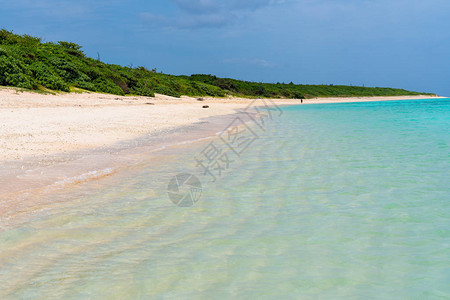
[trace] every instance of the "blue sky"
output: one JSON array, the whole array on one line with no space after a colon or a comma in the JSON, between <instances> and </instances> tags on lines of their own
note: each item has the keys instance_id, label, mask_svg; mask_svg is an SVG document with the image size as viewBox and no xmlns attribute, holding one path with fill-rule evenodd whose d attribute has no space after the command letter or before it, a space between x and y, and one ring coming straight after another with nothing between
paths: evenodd
<instances>
[{"instance_id":1,"label":"blue sky","mask_svg":"<svg viewBox=\"0 0 450 300\"><path fill-rule=\"evenodd\" d=\"M227 0L166 0L152 1L134 0L126 1L112 0L106 1L68 0L2 0L0 11L0 26L21 34L25 33L41 37L48 41L74 41L84 46L84 50L89 56L96 57L99 52L102 61L123 65L144 66L172 74L186 74L203 73L254 81L322 84L339 84L396 87L450 96L450 0Z\"/></svg>"}]
</instances>

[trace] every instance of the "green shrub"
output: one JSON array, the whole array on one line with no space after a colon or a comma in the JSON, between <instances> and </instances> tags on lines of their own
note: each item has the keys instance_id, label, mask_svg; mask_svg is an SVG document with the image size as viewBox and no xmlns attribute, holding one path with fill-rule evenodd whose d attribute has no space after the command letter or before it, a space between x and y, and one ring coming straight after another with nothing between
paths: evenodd
<instances>
[{"instance_id":1,"label":"green shrub","mask_svg":"<svg viewBox=\"0 0 450 300\"><path fill-rule=\"evenodd\" d=\"M125 95L125 94L121 88L115 84L114 83L111 79L99 78L92 83L96 86L96 91L113 94L120 95Z\"/></svg>"},{"instance_id":2,"label":"green shrub","mask_svg":"<svg viewBox=\"0 0 450 300\"><path fill-rule=\"evenodd\" d=\"M72 63L64 59L57 57L51 57L49 60L50 62L53 66L56 72L64 79L69 81L74 80L78 77L78 73L79 73L75 65Z\"/></svg>"},{"instance_id":3,"label":"green shrub","mask_svg":"<svg viewBox=\"0 0 450 300\"><path fill-rule=\"evenodd\" d=\"M104 75L99 68L95 66L85 65L80 67L80 70L91 79L94 80L100 77L103 77Z\"/></svg>"},{"instance_id":4,"label":"green shrub","mask_svg":"<svg viewBox=\"0 0 450 300\"><path fill-rule=\"evenodd\" d=\"M114 82L114 84L117 86L122 90L124 94L128 94L130 93L130 89L127 82L123 79L119 77L114 77L110 79Z\"/></svg>"},{"instance_id":5,"label":"green shrub","mask_svg":"<svg viewBox=\"0 0 450 300\"><path fill-rule=\"evenodd\" d=\"M0 44L4 44L6 45L11 44L15 44L19 42L19 38L20 36L13 34L12 31L8 31L4 29L1 29L0 32Z\"/></svg>"},{"instance_id":6,"label":"green shrub","mask_svg":"<svg viewBox=\"0 0 450 300\"><path fill-rule=\"evenodd\" d=\"M0 48L0 56L4 56L8 55L8 51L6 49Z\"/></svg>"},{"instance_id":7,"label":"green shrub","mask_svg":"<svg viewBox=\"0 0 450 300\"><path fill-rule=\"evenodd\" d=\"M30 68L37 82L45 87L53 90L57 90L69 92L70 88L68 84L61 79L58 75L56 75L50 67L41 62L36 62L31 65Z\"/></svg>"},{"instance_id":8,"label":"green shrub","mask_svg":"<svg viewBox=\"0 0 450 300\"><path fill-rule=\"evenodd\" d=\"M82 46L72 42L60 41L57 43L64 48L68 54L80 57L85 57L84 53L81 50Z\"/></svg>"},{"instance_id":9,"label":"green shrub","mask_svg":"<svg viewBox=\"0 0 450 300\"><path fill-rule=\"evenodd\" d=\"M13 57L1 56L0 59L0 74L13 74L20 73L24 71L24 67L22 63Z\"/></svg>"},{"instance_id":10,"label":"green shrub","mask_svg":"<svg viewBox=\"0 0 450 300\"><path fill-rule=\"evenodd\" d=\"M62 80L59 76L55 75L50 75L40 79L38 82L44 86L50 89L54 90L58 90L68 92L70 92L70 86Z\"/></svg>"},{"instance_id":11,"label":"green shrub","mask_svg":"<svg viewBox=\"0 0 450 300\"><path fill-rule=\"evenodd\" d=\"M136 84L132 86L131 91L134 94L151 97L154 97L154 93L152 89L151 88L151 83L149 83L149 80L139 80Z\"/></svg>"},{"instance_id":12,"label":"green shrub","mask_svg":"<svg viewBox=\"0 0 450 300\"><path fill-rule=\"evenodd\" d=\"M81 81L77 81L73 84L77 87L86 90L96 92L94 91L98 91L97 87L91 82Z\"/></svg>"},{"instance_id":13,"label":"green shrub","mask_svg":"<svg viewBox=\"0 0 450 300\"><path fill-rule=\"evenodd\" d=\"M158 86L154 88L154 92L157 93L170 96L179 98L180 96L181 98L181 94L177 92L171 88L167 86Z\"/></svg>"},{"instance_id":14,"label":"green shrub","mask_svg":"<svg viewBox=\"0 0 450 300\"><path fill-rule=\"evenodd\" d=\"M211 96L222 97L226 95L224 91L217 87L197 82L192 82L191 85L192 86L194 90L196 95L205 96Z\"/></svg>"},{"instance_id":15,"label":"green shrub","mask_svg":"<svg viewBox=\"0 0 450 300\"><path fill-rule=\"evenodd\" d=\"M34 80L31 76L31 72L30 72L25 64L19 60L12 57L4 56L0 56L0 84L3 85L13 86L30 89L35 88L36 84Z\"/></svg>"},{"instance_id":16,"label":"green shrub","mask_svg":"<svg viewBox=\"0 0 450 300\"><path fill-rule=\"evenodd\" d=\"M30 89L34 89L36 88L36 84L34 80L30 76L23 74L19 73L17 74L7 74L5 80L6 80L6 84L5 85L13 86L21 88Z\"/></svg>"},{"instance_id":17,"label":"green shrub","mask_svg":"<svg viewBox=\"0 0 450 300\"><path fill-rule=\"evenodd\" d=\"M41 43L42 39L38 37L33 37L29 35L25 34L23 35L22 35L20 40L19 41L20 44L26 47L35 47L39 45Z\"/></svg>"},{"instance_id":18,"label":"green shrub","mask_svg":"<svg viewBox=\"0 0 450 300\"><path fill-rule=\"evenodd\" d=\"M67 49L71 50L75 50L77 51L81 49L83 47L77 44L72 42L60 41L59 40L58 44Z\"/></svg>"}]
</instances>

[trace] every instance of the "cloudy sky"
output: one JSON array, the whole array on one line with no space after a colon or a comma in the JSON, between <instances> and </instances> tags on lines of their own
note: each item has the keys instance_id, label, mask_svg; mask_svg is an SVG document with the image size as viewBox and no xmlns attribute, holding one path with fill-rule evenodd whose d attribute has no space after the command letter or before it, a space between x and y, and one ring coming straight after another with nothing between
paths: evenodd
<instances>
[{"instance_id":1,"label":"cloudy sky","mask_svg":"<svg viewBox=\"0 0 450 300\"><path fill-rule=\"evenodd\" d=\"M203 73L254 81L323 84L339 84L396 87L450 96L450 0L220 0L159 0L155 1L133 0L88 1L84 0L2 0L0 11L0 27L19 33L39 36L48 41L68 40L81 44L88 55L96 58L99 52L102 61L123 65L144 66L173 74L186 74Z\"/></svg>"}]
</instances>

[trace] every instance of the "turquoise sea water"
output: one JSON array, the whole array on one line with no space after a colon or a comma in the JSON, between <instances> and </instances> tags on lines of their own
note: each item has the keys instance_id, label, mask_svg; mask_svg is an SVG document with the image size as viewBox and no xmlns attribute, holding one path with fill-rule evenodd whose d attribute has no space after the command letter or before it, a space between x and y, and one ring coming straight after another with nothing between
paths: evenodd
<instances>
[{"instance_id":1,"label":"turquoise sea water","mask_svg":"<svg viewBox=\"0 0 450 300\"><path fill-rule=\"evenodd\" d=\"M274 121L267 120L263 129L251 126L258 138L213 182L197 171L195 158L202 154L211 141L169 149L157 160L152 159L108 178L84 184L69 191L56 191L50 195L54 200L27 222L0 232L0 299L7 299L364 299L450 299L450 100L445 99L338 104L326 104L283 107L281 117L274 109ZM167 194L167 186L172 176L183 172L195 173L202 183L202 197L194 206L187 208L174 206Z\"/></svg>"}]
</instances>

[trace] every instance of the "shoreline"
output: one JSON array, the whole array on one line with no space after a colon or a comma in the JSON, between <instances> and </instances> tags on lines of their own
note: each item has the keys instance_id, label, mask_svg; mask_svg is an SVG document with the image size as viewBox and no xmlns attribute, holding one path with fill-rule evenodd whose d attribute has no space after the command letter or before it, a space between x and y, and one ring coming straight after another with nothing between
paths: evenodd
<instances>
[{"instance_id":1,"label":"shoreline","mask_svg":"<svg viewBox=\"0 0 450 300\"><path fill-rule=\"evenodd\" d=\"M155 158L162 150L215 137L238 113L250 103L252 99L230 98L205 98L200 102L196 98L184 97L180 99L159 95L155 98L143 97L125 97L101 94L81 94L45 95L23 92L18 93L9 89L0 89L0 118L6 121L0 128L0 138L2 149L6 149L0 156L0 217L22 213L42 205L42 199L36 202L37 195L46 192L112 175L123 168L137 165L143 161ZM406 97L374 97L305 99L302 104L365 102L370 101L445 98L443 97L410 96ZM272 99L276 105L300 105L300 100L284 99ZM208 109L201 108L208 104Z\"/></svg>"},{"instance_id":2,"label":"shoreline","mask_svg":"<svg viewBox=\"0 0 450 300\"><path fill-rule=\"evenodd\" d=\"M235 98L205 98L201 101L191 97L174 98L169 96L158 95L154 98L146 97L128 97L96 93L49 95L26 92L17 92L9 88L0 88L0 118L3 122L0 127L0 163L7 161L18 161L33 157L105 147L121 141L133 139L151 133L163 133L168 130L200 122L206 118L223 115L233 114L240 109L244 108L255 99ZM380 101L445 98L446 97L416 96L397 96L391 97L320 98L304 99L302 104L299 99L268 99L279 105L289 105ZM205 105L209 107L205 109L201 107Z\"/></svg>"}]
</instances>

